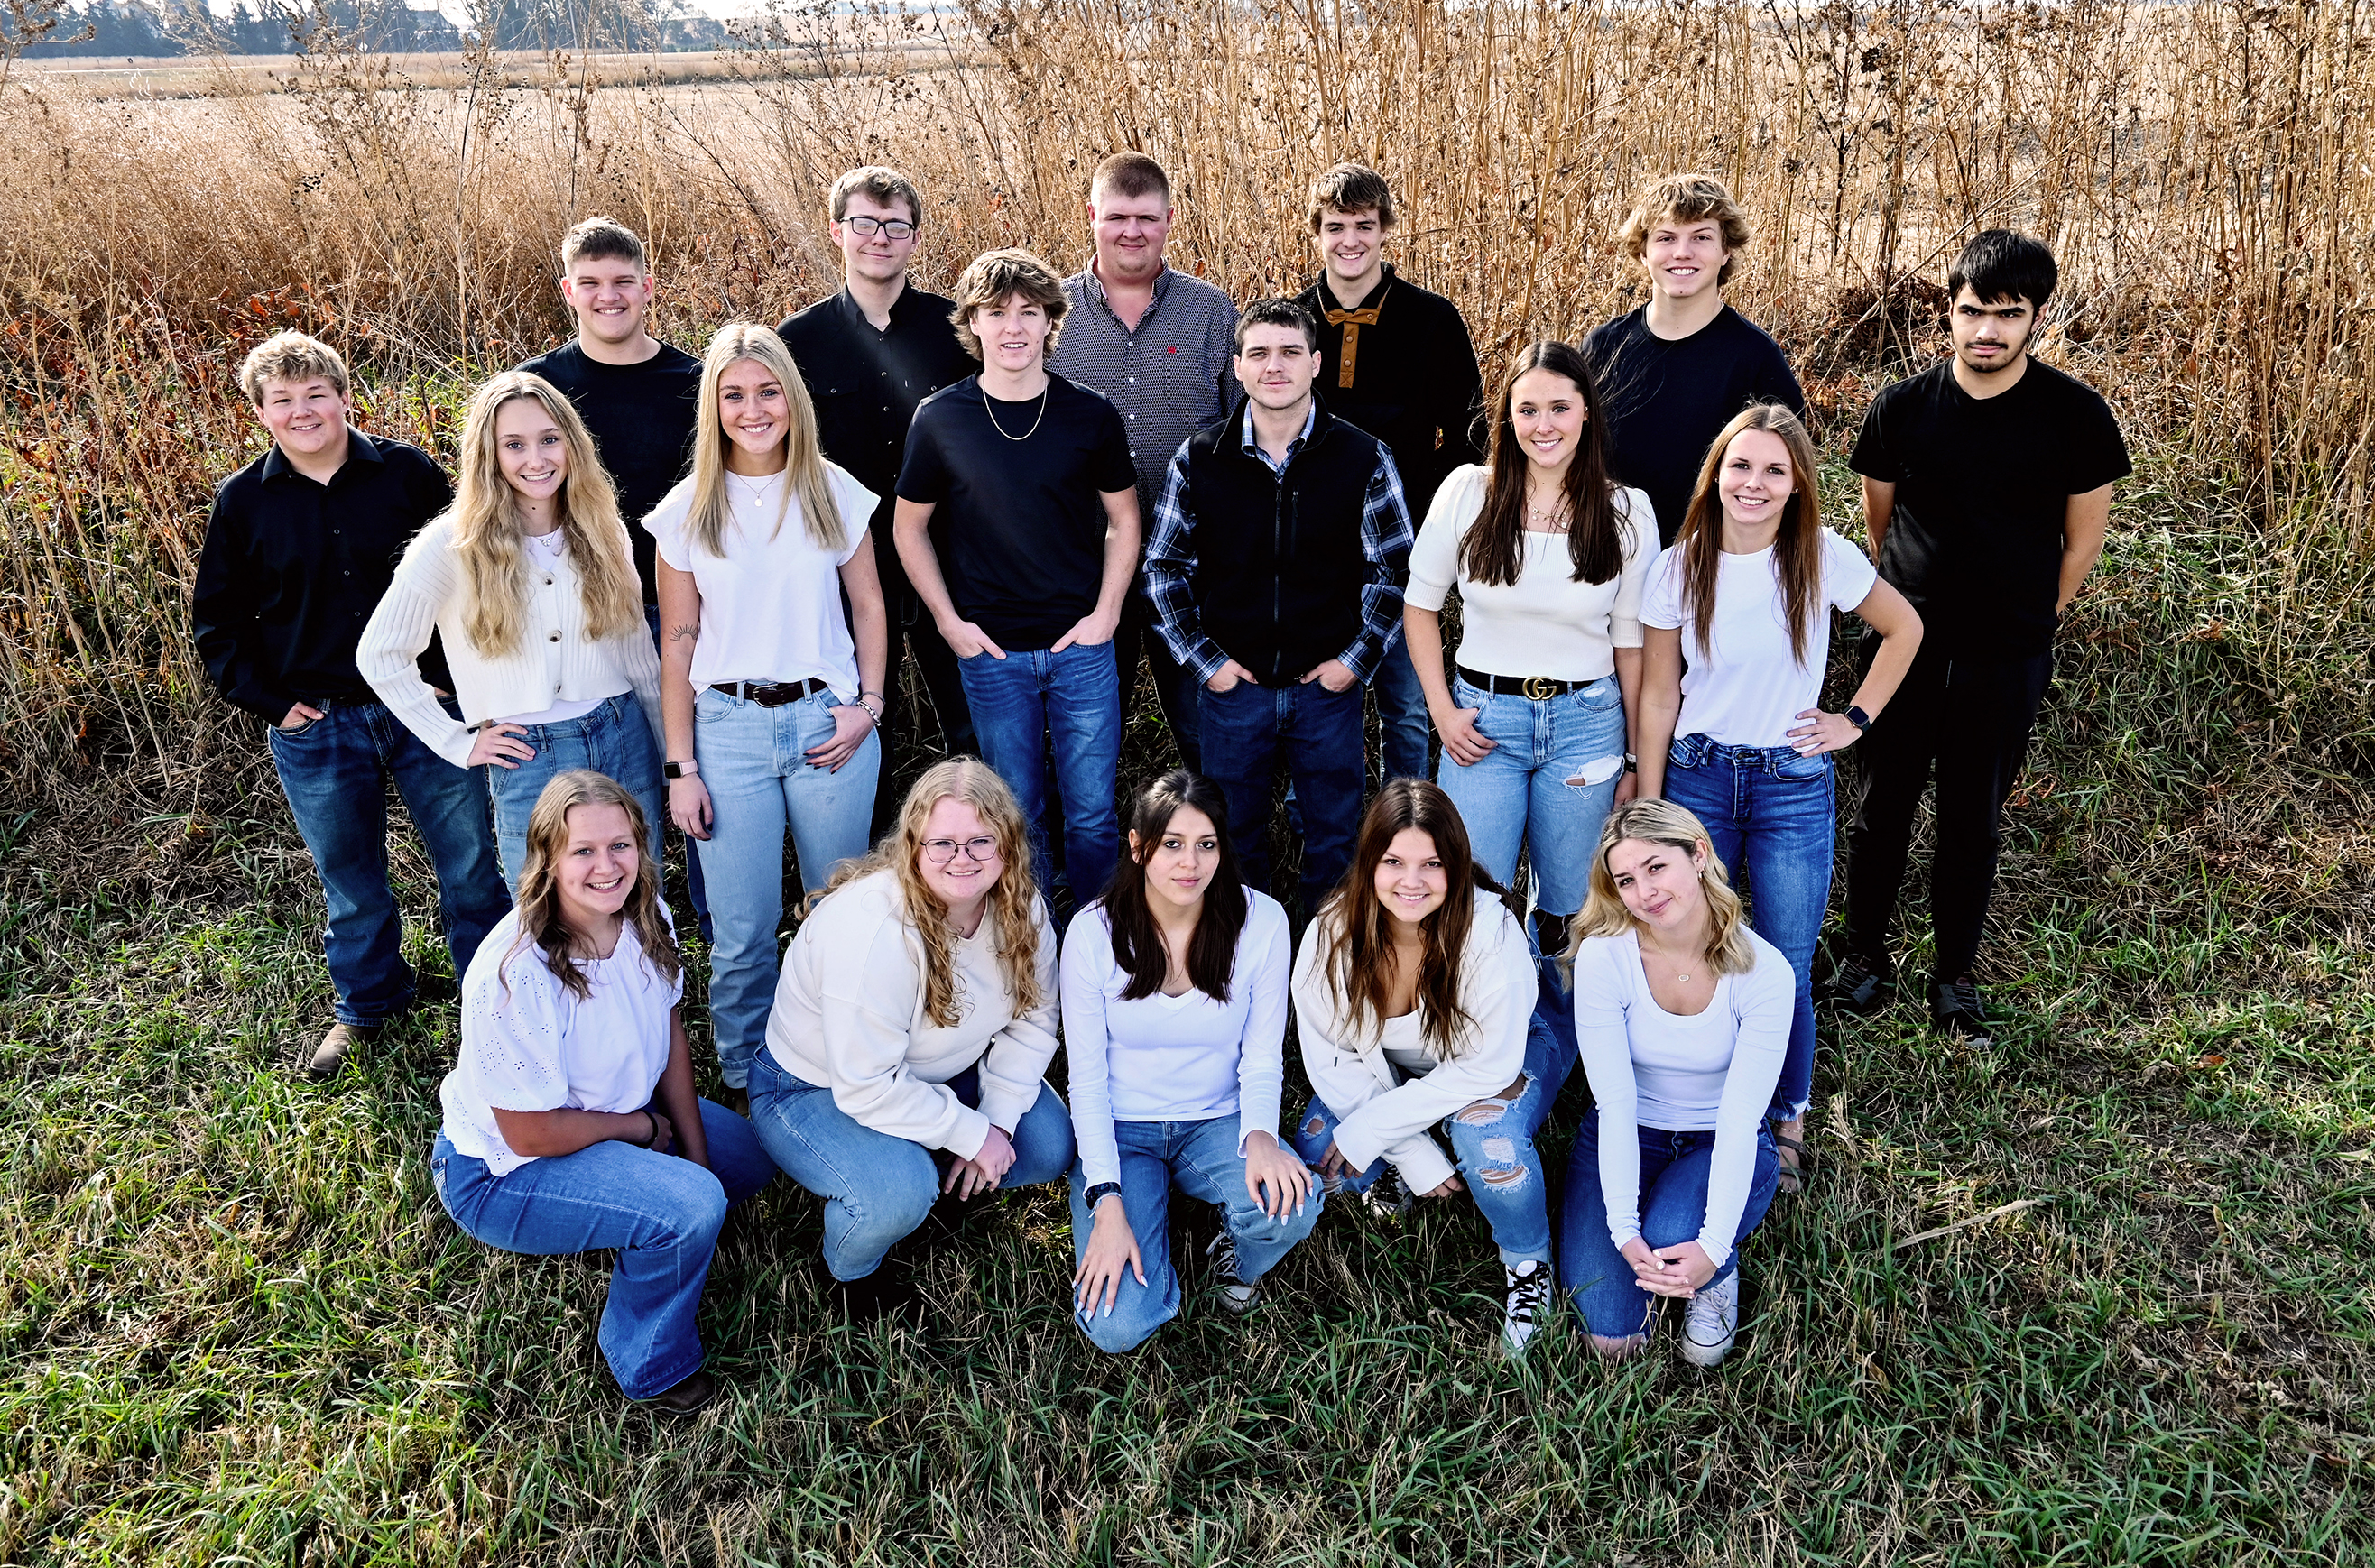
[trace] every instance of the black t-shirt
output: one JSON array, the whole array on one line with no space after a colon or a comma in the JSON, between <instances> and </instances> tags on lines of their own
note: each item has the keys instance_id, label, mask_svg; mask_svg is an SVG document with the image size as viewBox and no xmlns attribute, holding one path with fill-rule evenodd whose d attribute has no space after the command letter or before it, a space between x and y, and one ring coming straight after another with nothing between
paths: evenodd
<instances>
[{"instance_id":1,"label":"black t-shirt","mask_svg":"<svg viewBox=\"0 0 2375 1568\"><path fill-rule=\"evenodd\" d=\"M2121 430L2108 404L2092 387L2032 359L2014 387L1991 399L1974 399L1958 386L1950 360L1882 391L1868 412L1849 463L1858 474L1896 486L1879 561L1881 576L1906 595L1924 617L1925 646L1967 654L1991 653L2025 657L2050 651L2058 623L2056 610L2068 498L2102 488L2132 471Z\"/></svg>"},{"instance_id":2,"label":"black t-shirt","mask_svg":"<svg viewBox=\"0 0 2375 1568\"><path fill-rule=\"evenodd\" d=\"M632 365L612 365L590 359L574 340L517 367L545 378L568 396L587 427L617 489L620 511L627 525L645 605L656 604L654 537L638 525L689 469L698 416L698 397L703 368L702 361L665 343L652 358Z\"/></svg>"},{"instance_id":3,"label":"black t-shirt","mask_svg":"<svg viewBox=\"0 0 2375 1568\"><path fill-rule=\"evenodd\" d=\"M1653 503L1662 544L1671 544L1679 531L1707 450L1729 420L1752 402L1780 402L1802 418L1805 399L1775 339L1727 304L1705 327L1683 339L1662 340L1648 328L1646 306L1604 324L1589 334L1580 347L1594 372L1605 420L1608 461L1617 482L1645 490Z\"/></svg>"},{"instance_id":4,"label":"black t-shirt","mask_svg":"<svg viewBox=\"0 0 2375 1568\"><path fill-rule=\"evenodd\" d=\"M1102 495L1136 489L1136 478L1124 422L1108 399L1051 372L1046 398L1015 403L985 397L978 377L969 377L929 396L918 407L908 436L897 492L901 499L935 505L929 534L956 611L1009 651L1046 649L1095 607L1103 578L1106 518Z\"/></svg>"}]
</instances>

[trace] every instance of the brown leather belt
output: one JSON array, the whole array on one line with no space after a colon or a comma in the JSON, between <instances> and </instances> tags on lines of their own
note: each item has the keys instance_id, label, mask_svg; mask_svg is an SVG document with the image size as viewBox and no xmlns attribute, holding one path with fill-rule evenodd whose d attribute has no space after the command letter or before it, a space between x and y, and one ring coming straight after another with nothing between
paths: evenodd
<instances>
[{"instance_id":1,"label":"brown leather belt","mask_svg":"<svg viewBox=\"0 0 2375 1568\"><path fill-rule=\"evenodd\" d=\"M766 707L776 707L798 701L816 692L828 690L828 683L819 678L801 681L765 683L745 681L715 683L709 688Z\"/></svg>"}]
</instances>

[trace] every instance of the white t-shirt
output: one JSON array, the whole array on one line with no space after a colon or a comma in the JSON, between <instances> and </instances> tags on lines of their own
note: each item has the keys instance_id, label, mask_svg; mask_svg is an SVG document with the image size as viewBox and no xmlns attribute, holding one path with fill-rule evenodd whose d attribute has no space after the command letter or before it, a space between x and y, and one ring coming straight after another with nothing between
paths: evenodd
<instances>
[{"instance_id":1,"label":"white t-shirt","mask_svg":"<svg viewBox=\"0 0 2375 1568\"><path fill-rule=\"evenodd\" d=\"M1247 918L1239 933L1225 1003L1193 986L1183 995L1121 999L1130 979L1114 959L1110 921L1101 902L1079 913L1069 926L1061 958L1061 998L1072 1116L1081 1157L1090 1185L1120 1179L1114 1122L1198 1122L1233 1115L1239 1121L1239 1153L1253 1130L1277 1136L1292 954L1288 923L1282 907L1270 896L1247 889Z\"/></svg>"},{"instance_id":2,"label":"white t-shirt","mask_svg":"<svg viewBox=\"0 0 2375 1568\"><path fill-rule=\"evenodd\" d=\"M558 569L567 558L567 538L564 531L558 527L542 536L522 536L532 595L560 586ZM504 716L499 722L528 725L557 724L580 717L600 706L608 698L562 700L534 713Z\"/></svg>"},{"instance_id":3,"label":"white t-shirt","mask_svg":"<svg viewBox=\"0 0 2375 1568\"><path fill-rule=\"evenodd\" d=\"M1598 680L1614 670L1613 649L1643 644L1638 605L1660 550L1651 502L1639 489L1619 489L1613 498L1625 548L1618 575L1599 584L1575 582L1568 535L1527 533L1521 538L1519 574L1514 584L1478 584L1459 570L1463 536L1481 515L1489 470L1473 464L1454 469L1438 489L1412 552L1404 602L1424 610L1439 611L1456 583L1461 596L1461 637L1457 662L1482 673L1575 681Z\"/></svg>"},{"instance_id":4,"label":"white t-shirt","mask_svg":"<svg viewBox=\"0 0 2375 1568\"><path fill-rule=\"evenodd\" d=\"M682 995L682 980L666 981L647 961L632 925L624 925L610 958L578 962L591 983L588 996L578 999L549 969L542 949L521 940L517 909L504 915L481 942L462 986L460 1057L441 1086L444 1135L457 1151L483 1161L497 1177L538 1157L514 1152L502 1139L492 1111L541 1112L563 1107L621 1114L645 1108L669 1059L671 1013Z\"/></svg>"},{"instance_id":5,"label":"white t-shirt","mask_svg":"<svg viewBox=\"0 0 2375 1568\"><path fill-rule=\"evenodd\" d=\"M828 482L840 511L845 542L838 553L821 548L810 536L798 494L785 498L786 473L754 478L728 473L726 477L729 516L723 560L695 547L688 533L693 481L680 481L643 521L662 560L693 576L702 596L700 637L695 643L690 678L696 690L722 682L823 679L843 702L857 699L859 675L850 628L842 605L839 569L867 544L867 529L878 499L845 470L827 462ZM779 501L783 503L781 527L775 526Z\"/></svg>"},{"instance_id":6,"label":"white t-shirt","mask_svg":"<svg viewBox=\"0 0 2375 1568\"><path fill-rule=\"evenodd\" d=\"M1720 555L1714 616L1710 626L1711 646L1700 645L1682 601L1685 549L1679 544L1661 557L1643 600L1640 619L1648 627L1681 631L1686 667L1681 682L1683 699L1674 732L1677 737L1703 734L1720 745L1768 748L1790 744L1788 731L1799 724L1796 714L1817 706L1828 654L1831 609L1851 610L1871 595L1877 571L1861 550L1828 528L1821 530L1821 584L1803 663L1794 657L1773 550Z\"/></svg>"}]
</instances>

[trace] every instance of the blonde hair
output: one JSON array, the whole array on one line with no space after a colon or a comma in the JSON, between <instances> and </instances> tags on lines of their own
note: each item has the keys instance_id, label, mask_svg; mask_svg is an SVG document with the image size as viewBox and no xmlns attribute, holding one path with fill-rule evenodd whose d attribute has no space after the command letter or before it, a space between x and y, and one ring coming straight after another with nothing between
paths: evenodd
<instances>
[{"instance_id":1,"label":"blonde hair","mask_svg":"<svg viewBox=\"0 0 2375 1568\"><path fill-rule=\"evenodd\" d=\"M1634 800L1617 808L1607 817L1592 863L1585 908L1573 919L1564 961L1570 963L1583 939L1622 936L1638 929L1637 916L1624 904L1608 865L1608 855L1621 843L1628 840L1660 845L1692 857L1705 855L1697 873L1710 916L1705 960L1717 975L1748 973L1755 966L1755 954L1742 914L1742 903L1701 822L1688 810L1662 798Z\"/></svg>"},{"instance_id":2,"label":"blonde hair","mask_svg":"<svg viewBox=\"0 0 2375 1568\"><path fill-rule=\"evenodd\" d=\"M708 554L723 560L730 514L727 481L727 438L718 404L721 377L737 363L747 360L758 363L782 384L792 418L786 437L786 466L771 539L779 532L794 495L798 497L810 538L822 549L840 554L848 536L829 480L829 466L822 456L813 404L794 359L775 332L756 323L731 323L718 329L706 349L700 387L688 525L691 540Z\"/></svg>"},{"instance_id":3,"label":"blonde hair","mask_svg":"<svg viewBox=\"0 0 2375 1568\"><path fill-rule=\"evenodd\" d=\"M252 405L261 407L266 384L275 380L301 383L316 379L326 380L343 398L350 393L349 371L342 357L328 345L306 334L291 330L279 333L258 344L243 360L237 380Z\"/></svg>"},{"instance_id":4,"label":"blonde hair","mask_svg":"<svg viewBox=\"0 0 2375 1568\"><path fill-rule=\"evenodd\" d=\"M826 902L851 882L888 868L895 873L905 919L916 935L923 955L925 1015L939 1028L955 1028L964 1016L954 974L953 947L956 937L945 906L923 881L922 856L926 824L934 808L944 799L956 799L975 809L996 838L1002 865L999 878L987 897L987 915L996 922L997 952L1015 1016L1026 1015L1046 1003L1038 974L1038 891L1033 869L1027 824L1010 790L993 770L977 759L958 756L933 765L912 786L893 825L869 854L837 867L825 888L809 900L803 918L814 918Z\"/></svg>"},{"instance_id":5,"label":"blonde hair","mask_svg":"<svg viewBox=\"0 0 2375 1568\"><path fill-rule=\"evenodd\" d=\"M982 343L972 324L973 314L1012 297L1041 307L1049 324L1041 353L1043 365L1051 358L1060 338L1062 322L1070 306L1060 278L1048 264L1026 250L1000 249L982 253L967 265L954 288L954 307L950 317L964 351L976 360L986 360Z\"/></svg>"},{"instance_id":6,"label":"blonde hair","mask_svg":"<svg viewBox=\"0 0 2375 1568\"><path fill-rule=\"evenodd\" d=\"M1720 180L1695 173L1665 175L1651 182L1641 193L1635 206L1617 230L1616 241L1622 252L1637 263L1644 261L1650 230L1663 222L1692 223L1713 218L1718 223L1727 257L1719 273L1719 288L1730 282L1740 253L1747 248L1751 238L1745 212Z\"/></svg>"},{"instance_id":7,"label":"blonde hair","mask_svg":"<svg viewBox=\"0 0 2375 1568\"><path fill-rule=\"evenodd\" d=\"M642 599L629 536L620 515L614 488L585 424L567 397L539 375L513 370L490 378L471 398L461 439L458 484L446 515L452 534L448 546L462 565L467 597L462 629L473 647L487 657L501 657L516 650L526 628L527 577L518 497L502 472L496 425L499 411L514 401L530 400L541 407L561 432L567 465L556 508L585 609L586 640L599 642L643 630Z\"/></svg>"},{"instance_id":8,"label":"blonde hair","mask_svg":"<svg viewBox=\"0 0 2375 1568\"><path fill-rule=\"evenodd\" d=\"M527 825L526 854L517 890L518 932L505 962L529 941L543 949L548 967L570 992L582 1000L590 994L590 984L573 955L573 936L562 918L556 867L565 855L569 840L568 812L579 807L617 806L625 812L638 854L636 880L621 913L635 932L645 961L661 979L673 983L682 974L682 960L659 905L661 865L653 855L651 829L634 795L605 774L583 769L558 773L540 792Z\"/></svg>"}]
</instances>

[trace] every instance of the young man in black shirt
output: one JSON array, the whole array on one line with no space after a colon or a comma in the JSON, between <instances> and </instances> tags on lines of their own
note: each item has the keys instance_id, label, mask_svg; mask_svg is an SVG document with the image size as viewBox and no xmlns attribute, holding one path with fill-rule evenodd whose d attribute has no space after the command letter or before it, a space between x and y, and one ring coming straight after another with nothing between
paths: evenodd
<instances>
[{"instance_id":1,"label":"young man in black shirt","mask_svg":"<svg viewBox=\"0 0 2375 1568\"><path fill-rule=\"evenodd\" d=\"M266 721L275 769L326 895L325 954L336 994L336 1020L312 1055L308 1070L320 1079L336 1073L351 1049L410 1004L416 977L401 953L401 918L387 881L385 785L395 782L428 849L438 878L442 922L456 981L511 902L500 874L485 781L432 752L379 701L356 666L356 645L410 537L451 501L451 488L436 464L420 449L350 429L349 379L341 357L322 342L291 331L265 341L245 359L239 380L275 444L218 488L195 584L192 621L198 652L223 696ZM441 648L433 642L421 661L421 674L440 693L451 689Z\"/></svg>"},{"instance_id":2,"label":"young man in black shirt","mask_svg":"<svg viewBox=\"0 0 2375 1568\"><path fill-rule=\"evenodd\" d=\"M1721 183L1702 175L1672 175L1651 183L1618 232L1618 244L1647 274L1650 293L1648 303L1593 330L1580 346L1593 369L1606 425L1603 437L1613 479L1648 494L1658 517L1661 545L1673 543L1709 444L1731 419L1752 402L1781 402L1802 419L1805 406L1801 387L1775 340L1724 301L1722 291L1750 238L1745 214Z\"/></svg>"},{"instance_id":3,"label":"young man in black shirt","mask_svg":"<svg viewBox=\"0 0 2375 1568\"><path fill-rule=\"evenodd\" d=\"M1868 413L1850 462L1864 479L1866 530L1882 575L1919 608L1926 627L1920 649L1896 698L1856 749L1855 817L1849 839L1847 953L1830 991L1849 1010L1869 1010L1889 981L1887 941L1920 794L1936 767L1932 897L1936 967L1930 1000L1936 1027L1984 1045L1989 1036L1973 972L2001 844L2000 814L2021 766L2052 667L2051 646L2061 618L2102 554L2114 484L2131 469L2118 421L2099 394L2029 354L2038 317L2059 280L2051 253L2030 237L2000 229L1977 235L1948 274L1953 357L1882 392Z\"/></svg>"},{"instance_id":4,"label":"young man in black shirt","mask_svg":"<svg viewBox=\"0 0 2375 1568\"><path fill-rule=\"evenodd\" d=\"M1411 510L1423 519L1443 478L1455 467L1482 461L1483 398L1481 374L1468 328L1453 302L1406 279L1384 257L1397 215L1389 186L1375 170L1346 162L1321 174L1312 187L1308 220L1324 271L1297 299L1320 324L1318 351L1325 366L1317 390L1331 415L1383 441L1390 452ZM1384 737L1384 776L1430 778L1428 710L1405 643L1398 639L1383 656L1374 684Z\"/></svg>"},{"instance_id":5,"label":"young man in black shirt","mask_svg":"<svg viewBox=\"0 0 2375 1568\"><path fill-rule=\"evenodd\" d=\"M1059 277L1028 252L1003 249L976 257L957 284L958 334L983 371L925 399L909 431L897 492L894 539L910 580L956 658L984 760L1009 784L1032 828L1043 887L1050 870L1041 840L1047 793L1043 757L1051 739L1063 810L1066 873L1084 899L1102 888L1120 852L1116 785L1121 735L1119 680L1111 643L1138 560L1140 532L1135 474L1123 419L1109 400L1047 371L1045 360L1069 305Z\"/></svg>"},{"instance_id":6,"label":"young man in black shirt","mask_svg":"<svg viewBox=\"0 0 2375 1568\"><path fill-rule=\"evenodd\" d=\"M658 618L654 536L638 525L689 469L698 414L702 360L656 338L648 330L647 314L656 291L645 248L635 232L608 216L591 216L573 226L562 239L561 289L579 325L574 340L517 367L549 380L568 397L586 425L617 489L620 515L627 525L648 624L657 645ZM684 856L688 896L704 942L713 936L699 857L688 850Z\"/></svg>"},{"instance_id":7,"label":"young man in black shirt","mask_svg":"<svg viewBox=\"0 0 2375 1568\"><path fill-rule=\"evenodd\" d=\"M786 319L777 331L793 356L815 407L822 453L881 499L868 525L890 619L887 689L906 735L922 729L897 701L903 646L913 651L948 754L968 754L978 748L953 654L938 633L903 569L892 537L895 492L908 430L916 407L930 394L975 373L980 367L961 344L951 318L953 301L916 288L905 272L921 228L921 195L904 175L887 167L852 169L836 181L828 198L829 231L842 254L845 288ZM874 834L884 831L906 789L885 757L874 813Z\"/></svg>"},{"instance_id":8,"label":"young man in black shirt","mask_svg":"<svg viewBox=\"0 0 2375 1568\"><path fill-rule=\"evenodd\" d=\"M1366 776L1360 691L1400 634L1401 598L1413 532L1394 462L1379 440L1333 418L1315 395L1317 324L1294 300L1258 300L1235 324L1235 370L1248 396L1243 411L1211 421L1178 447L1157 501L1145 574L1173 654L1203 683L1204 768L1223 790L1246 883L1270 892L1269 830L1273 776L1282 753L1295 784L1303 820L1302 914L1306 921L1352 864Z\"/></svg>"}]
</instances>

